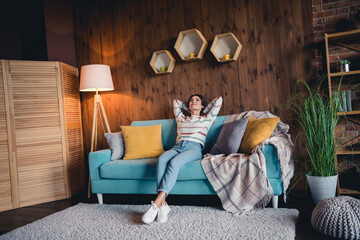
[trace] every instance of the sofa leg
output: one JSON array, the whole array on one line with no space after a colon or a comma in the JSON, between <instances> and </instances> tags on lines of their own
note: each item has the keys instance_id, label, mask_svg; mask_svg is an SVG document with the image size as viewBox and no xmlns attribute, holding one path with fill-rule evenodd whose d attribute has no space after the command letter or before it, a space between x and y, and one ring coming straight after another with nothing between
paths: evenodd
<instances>
[{"instance_id":1,"label":"sofa leg","mask_svg":"<svg viewBox=\"0 0 360 240\"><path fill-rule=\"evenodd\" d=\"M272 200L272 204L273 208L278 208L278 195L273 195Z\"/></svg>"},{"instance_id":2,"label":"sofa leg","mask_svg":"<svg viewBox=\"0 0 360 240\"><path fill-rule=\"evenodd\" d=\"M97 193L97 196L99 204L103 204L103 194L99 193Z\"/></svg>"}]
</instances>

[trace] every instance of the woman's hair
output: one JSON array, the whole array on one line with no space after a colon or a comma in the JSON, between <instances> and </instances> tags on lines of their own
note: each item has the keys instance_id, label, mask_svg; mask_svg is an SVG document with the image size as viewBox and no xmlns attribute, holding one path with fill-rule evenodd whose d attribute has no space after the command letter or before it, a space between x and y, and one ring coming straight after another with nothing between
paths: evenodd
<instances>
[{"instance_id":1,"label":"woman's hair","mask_svg":"<svg viewBox=\"0 0 360 240\"><path fill-rule=\"evenodd\" d=\"M207 105L207 103L205 99L202 95L198 94L194 94L190 96L187 102L187 106L189 109L189 104L192 97L196 96L200 98L202 106L203 106L205 107L201 109L200 114L201 116L205 114L203 112L204 110Z\"/></svg>"}]
</instances>

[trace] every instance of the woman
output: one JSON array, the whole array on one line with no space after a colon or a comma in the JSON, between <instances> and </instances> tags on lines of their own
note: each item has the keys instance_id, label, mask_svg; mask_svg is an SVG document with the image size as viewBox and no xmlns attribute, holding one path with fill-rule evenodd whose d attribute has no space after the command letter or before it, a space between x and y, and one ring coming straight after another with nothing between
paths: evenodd
<instances>
[{"instance_id":1,"label":"woman","mask_svg":"<svg viewBox=\"0 0 360 240\"><path fill-rule=\"evenodd\" d=\"M171 149L165 152L159 157L157 165L157 192L158 194L155 200L151 202L150 206L142 217L142 222L149 224L154 221L157 216L157 222L166 222L170 211L170 208L164 200L175 184L181 167L193 161L202 159L202 150L204 146L207 134L221 108L222 102L222 98L218 97L205 107L206 103L204 97L198 94L194 94L188 99L187 106L182 102L175 99L173 102L173 108L177 123L177 138L176 145ZM186 117L182 112L182 109L191 113L191 117Z\"/></svg>"}]
</instances>

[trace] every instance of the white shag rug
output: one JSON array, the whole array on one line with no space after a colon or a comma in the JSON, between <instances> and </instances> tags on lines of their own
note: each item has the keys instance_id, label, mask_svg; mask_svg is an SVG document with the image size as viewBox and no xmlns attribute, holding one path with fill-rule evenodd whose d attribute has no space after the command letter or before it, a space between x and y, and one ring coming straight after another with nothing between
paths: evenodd
<instances>
[{"instance_id":1,"label":"white shag rug","mask_svg":"<svg viewBox=\"0 0 360 240\"><path fill-rule=\"evenodd\" d=\"M295 228L299 212L295 209L289 209L281 208L277 209L269 208L247 212L241 215L233 215L215 207L185 206L170 206L172 211L170 213L168 222L164 223L155 222L149 225L142 223L141 218L143 212L147 209L148 205L111 205L87 204L82 203L51 215L27 225L14 230L4 235L0 236L0 239L19 239L23 240L30 239L62 239L67 240L74 239L78 240L83 239L190 239L278 239L295 239Z\"/></svg>"}]
</instances>

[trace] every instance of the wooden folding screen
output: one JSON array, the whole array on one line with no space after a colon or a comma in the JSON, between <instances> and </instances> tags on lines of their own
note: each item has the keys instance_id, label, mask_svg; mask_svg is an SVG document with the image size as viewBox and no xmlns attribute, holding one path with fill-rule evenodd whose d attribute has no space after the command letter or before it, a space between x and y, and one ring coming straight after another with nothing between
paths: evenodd
<instances>
[{"instance_id":1,"label":"wooden folding screen","mask_svg":"<svg viewBox=\"0 0 360 240\"><path fill-rule=\"evenodd\" d=\"M78 69L74 67L58 62L18 61L1 60L0 87L0 210L4 210L67 198L82 190L85 186L85 171L79 89Z\"/></svg>"}]
</instances>

